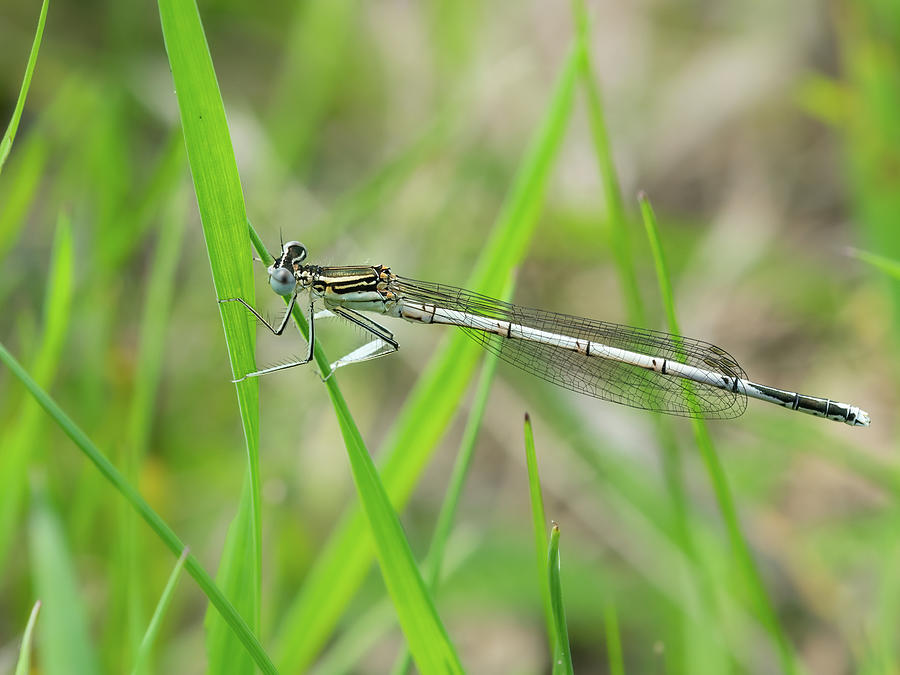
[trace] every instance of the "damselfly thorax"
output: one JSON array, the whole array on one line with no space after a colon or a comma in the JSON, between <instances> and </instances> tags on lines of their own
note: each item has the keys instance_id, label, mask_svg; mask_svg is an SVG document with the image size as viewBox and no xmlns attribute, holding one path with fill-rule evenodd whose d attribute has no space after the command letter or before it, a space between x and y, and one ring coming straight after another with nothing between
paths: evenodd
<instances>
[{"instance_id":1,"label":"damselfly thorax","mask_svg":"<svg viewBox=\"0 0 900 675\"><path fill-rule=\"evenodd\" d=\"M289 299L287 310L278 328L272 325L240 297L223 300L240 302L276 335L282 334L299 295L308 293L309 339L307 357L246 374L242 379L306 364L313 358L316 319L338 317L360 326L374 339L331 364L331 374L338 368L389 354L400 348L392 332L368 315L377 314L417 323L454 325L505 361L557 385L607 401L668 414L713 419L734 418L744 412L748 397L855 426L869 426L869 415L856 406L753 383L730 353L712 344L683 336L514 305L457 287L398 276L385 266L321 266L304 264L308 250L297 241L288 242L268 270L271 289ZM325 309L316 313L316 302Z\"/></svg>"}]
</instances>

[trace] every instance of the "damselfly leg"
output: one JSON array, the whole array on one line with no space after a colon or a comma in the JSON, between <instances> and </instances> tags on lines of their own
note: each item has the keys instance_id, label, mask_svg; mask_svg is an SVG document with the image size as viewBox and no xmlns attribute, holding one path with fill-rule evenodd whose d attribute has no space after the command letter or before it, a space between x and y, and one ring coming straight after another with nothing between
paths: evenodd
<instances>
[{"instance_id":1,"label":"damselfly leg","mask_svg":"<svg viewBox=\"0 0 900 675\"><path fill-rule=\"evenodd\" d=\"M242 377L232 380L235 384L248 378L261 376L273 372L307 364L313 359L315 340L315 326L314 301L311 297L307 317L309 328L308 350L305 359L291 361L274 365L246 374ZM219 303L230 302L238 302L248 310L274 334L279 336L283 333L296 302L297 294L295 291L291 296L284 316L278 328L273 327L258 311L241 298L220 299Z\"/></svg>"}]
</instances>

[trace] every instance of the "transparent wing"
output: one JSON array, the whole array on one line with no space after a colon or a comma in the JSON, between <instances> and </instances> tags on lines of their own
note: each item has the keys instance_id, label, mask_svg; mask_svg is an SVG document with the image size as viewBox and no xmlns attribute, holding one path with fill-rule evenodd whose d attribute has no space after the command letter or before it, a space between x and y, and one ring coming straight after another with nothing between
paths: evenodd
<instances>
[{"instance_id":1,"label":"transparent wing","mask_svg":"<svg viewBox=\"0 0 900 675\"><path fill-rule=\"evenodd\" d=\"M559 386L603 400L679 416L724 419L740 416L746 408L746 395L680 377L663 374L623 362L583 354L557 345L514 338L506 338L471 327L461 326L468 335L507 362ZM690 365L732 378L746 379L746 373L727 352L707 342L666 333L518 306L455 287L397 276L389 285L401 298L511 323Z\"/></svg>"}]
</instances>

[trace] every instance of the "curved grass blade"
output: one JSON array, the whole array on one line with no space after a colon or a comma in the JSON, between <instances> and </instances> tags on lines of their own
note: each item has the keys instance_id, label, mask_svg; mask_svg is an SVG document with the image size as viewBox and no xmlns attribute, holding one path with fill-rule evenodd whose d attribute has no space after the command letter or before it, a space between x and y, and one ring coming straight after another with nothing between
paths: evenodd
<instances>
[{"instance_id":1,"label":"curved grass blade","mask_svg":"<svg viewBox=\"0 0 900 675\"><path fill-rule=\"evenodd\" d=\"M558 525L554 522L551 530L548 554L548 567L549 589L555 630L556 646L554 652L553 674L564 673L568 675L573 675L573 669L567 629L560 577L560 566L559 545L560 531Z\"/></svg>"},{"instance_id":2,"label":"curved grass blade","mask_svg":"<svg viewBox=\"0 0 900 675\"><path fill-rule=\"evenodd\" d=\"M14 675L30 675L31 670L30 663L32 645L34 629L42 603L39 599L35 604L30 615L23 637L16 668Z\"/></svg>"},{"instance_id":3,"label":"curved grass blade","mask_svg":"<svg viewBox=\"0 0 900 675\"><path fill-rule=\"evenodd\" d=\"M36 382L0 342L0 359L25 386L41 406L109 482L129 503L174 554L181 555L185 546L167 524L146 502L137 491L99 450L78 426ZM246 648L256 664L264 673L275 674L277 670L242 617L226 598L194 556L189 554L185 564L188 571Z\"/></svg>"},{"instance_id":4,"label":"curved grass blade","mask_svg":"<svg viewBox=\"0 0 900 675\"><path fill-rule=\"evenodd\" d=\"M49 0L43 1L36 32L27 64L25 73L12 117L2 139L0 139L0 173L9 154L16 135L33 74L41 42L49 4Z\"/></svg>"},{"instance_id":5,"label":"curved grass blade","mask_svg":"<svg viewBox=\"0 0 900 675\"><path fill-rule=\"evenodd\" d=\"M464 334L456 334L446 341L419 380L399 415L386 443L381 475L386 491L397 509L406 503L438 440L455 412L477 362L478 349ZM499 295L511 270L523 257L535 228L548 175L571 113L579 55L578 46L570 49L541 124L521 165L493 232L467 286L491 295ZM283 670L290 672L306 669L330 636L339 618L362 581L371 561L370 543L365 534L362 514L355 508L343 520L318 558L294 604L290 607L277 639L277 659Z\"/></svg>"},{"instance_id":6,"label":"curved grass blade","mask_svg":"<svg viewBox=\"0 0 900 675\"><path fill-rule=\"evenodd\" d=\"M794 653L779 621L740 525L730 486L704 420L692 417L691 421L696 443L701 454L714 491L719 509L726 526L732 548L738 560L741 573L747 583L763 624L773 639L783 670L788 673L797 673L797 666ZM654 261L660 292L668 320L668 330L675 334L680 334L674 306L674 297L660 241L654 212L647 196L642 193L639 198L642 215Z\"/></svg>"},{"instance_id":7,"label":"curved grass blade","mask_svg":"<svg viewBox=\"0 0 900 675\"><path fill-rule=\"evenodd\" d=\"M191 170L217 298L253 298L252 259L246 245L246 215L244 201L220 91L196 3L192 0L159 0L160 19L178 101L186 149ZM240 500L238 513L229 528L218 576L221 585L254 630L258 630L261 586L261 521L259 459L259 423L258 382L252 378L235 384L248 459L247 498ZM219 304L233 376L254 370L254 326L236 303ZM209 612L207 616L207 648L210 671L249 673L253 665L216 614Z\"/></svg>"},{"instance_id":8,"label":"curved grass blade","mask_svg":"<svg viewBox=\"0 0 900 675\"><path fill-rule=\"evenodd\" d=\"M186 547L178 559L165 587L149 624L140 645L131 675L141 675L150 671L150 661L153 644L157 638L162 621L174 595L174 591L182 572L190 550Z\"/></svg>"}]
</instances>

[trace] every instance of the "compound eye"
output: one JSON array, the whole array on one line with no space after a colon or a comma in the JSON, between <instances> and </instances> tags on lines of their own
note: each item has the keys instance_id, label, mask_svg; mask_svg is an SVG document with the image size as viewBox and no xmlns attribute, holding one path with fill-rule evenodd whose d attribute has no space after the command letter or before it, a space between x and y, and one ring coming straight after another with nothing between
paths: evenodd
<instances>
[{"instance_id":1,"label":"compound eye","mask_svg":"<svg viewBox=\"0 0 900 675\"><path fill-rule=\"evenodd\" d=\"M296 280L291 271L286 268L280 267L269 270L269 282L272 289L278 294L282 296L289 296L293 292L296 285Z\"/></svg>"},{"instance_id":2,"label":"compound eye","mask_svg":"<svg viewBox=\"0 0 900 675\"><path fill-rule=\"evenodd\" d=\"M301 243L296 241L292 241L285 244L283 250L285 255L284 259L285 263L297 264L306 259L308 253L306 247Z\"/></svg>"}]
</instances>

